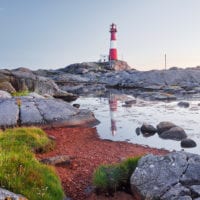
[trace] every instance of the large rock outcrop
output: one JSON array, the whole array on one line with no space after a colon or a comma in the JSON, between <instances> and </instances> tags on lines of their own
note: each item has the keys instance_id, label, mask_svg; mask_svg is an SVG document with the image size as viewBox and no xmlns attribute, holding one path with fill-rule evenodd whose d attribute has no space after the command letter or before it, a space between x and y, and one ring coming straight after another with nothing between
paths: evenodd
<instances>
[{"instance_id":1,"label":"large rock outcrop","mask_svg":"<svg viewBox=\"0 0 200 200\"><path fill-rule=\"evenodd\" d=\"M80 110L74 107L70 104L61 100L51 99L46 99L18 97L19 98L4 99L0 99L0 127L4 128L8 127L19 126L25 126L34 125L48 127L74 126L90 126L98 122L91 111L84 109Z\"/></svg>"},{"instance_id":2,"label":"large rock outcrop","mask_svg":"<svg viewBox=\"0 0 200 200\"><path fill-rule=\"evenodd\" d=\"M129 94L143 98L155 100L174 100L178 98L181 98L185 95L190 95L195 97L200 97L200 68L190 68L184 69L172 68L168 70L139 71L132 69L123 61L114 61L110 63L106 62L88 62L72 64L64 68L55 70L42 70L32 71L22 68L14 70L0 70L0 83L4 82L2 86L6 86L7 90L19 90L19 88L24 89L28 88L29 90L38 92L42 94L47 93L55 95L62 96L59 89L79 95L92 94L103 96L111 92L117 92L116 89L123 89L123 92ZM11 83L11 88L8 83L9 82ZM58 84L59 88L54 84Z\"/></svg>"},{"instance_id":3,"label":"large rock outcrop","mask_svg":"<svg viewBox=\"0 0 200 200\"><path fill-rule=\"evenodd\" d=\"M65 100L73 100L77 98L76 95L71 94L61 90L55 82L51 79L46 77L35 75L31 70L24 68L17 68L19 69L11 70L0 70L0 88L11 93L17 91L33 91L43 95L46 94L53 96L57 98L61 98Z\"/></svg>"},{"instance_id":4,"label":"large rock outcrop","mask_svg":"<svg viewBox=\"0 0 200 200\"><path fill-rule=\"evenodd\" d=\"M200 155L193 154L184 152L173 152L163 156L148 155L141 158L136 169L131 177L131 187L132 191L135 196L139 196L143 199L153 200L157 199L164 200L191 200L200 198Z\"/></svg>"},{"instance_id":5,"label":"large rock outcrop","mask_svg":"<svg viewBox=\"0 0 200 200\"><path fill-rule=\"evenodd\" d=\"M144 98L149 97L147 98L158 100L174 100L178 97L183 95L188 94L192 95L196 97L200 92L200 68L194 68L182 69L174 68L167 70L162 70L140 71L134 70L126 66L124 61L121 68L121 61L112 61L114 62L113 66L108 63L99 63L95 62L85 63L79 63L73 64L61 69L56 70L44 71L40 70L33 73L42 75L47 77L51 77L58 84L60 88L78 94L88 93L93 94L97 94L100 90L104 93L112 88L123 89L128 89L126 93L131 94ZM98 87L98 91L94 91L96 87ZM73 76L69 77L71 73ZM85 89L83 89L83 85Z\"/></svg>"}]
</instances>

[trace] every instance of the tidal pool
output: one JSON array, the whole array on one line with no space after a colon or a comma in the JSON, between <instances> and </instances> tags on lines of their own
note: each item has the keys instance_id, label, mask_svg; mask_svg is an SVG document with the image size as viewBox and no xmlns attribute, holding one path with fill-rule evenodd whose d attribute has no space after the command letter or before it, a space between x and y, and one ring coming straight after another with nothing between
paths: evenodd
<instances>
[{"instance_id":1,"label":"tidal pool","mask_svg":"<svg viewBox=\"0 0 200 200\"><path fill-rule=\"evenodd\" d=\"M152 136L148 137L144 137L143 134L136 134L136 128L141 126L144 122L152 125L156 127L157 124L162 121L170 121L183 128L187 134L189 138L193 139L197 143L197 147L193 148L184 148L185 151L200 154L200 100L187 101L191 105L187 108L182 108L177 105L178 101L170 102L150 101L146 101L139 99L134 99L134 97L125 95L111 95L110 98L105 98L83 97L78 98L74 103L80 104L80 108L85 108L90 110L94 112L95 116L101 123L97 127L97 131L100 138L105 139L116 141L124 141L135 144L146 145L150 147L163 148L169 150L180 150L184 149L180 145L180 141L168 140L162 139L156 134ZM129 107L125 106L125 101L132 100L136 101Z\"/></svg>"}]
</instances>

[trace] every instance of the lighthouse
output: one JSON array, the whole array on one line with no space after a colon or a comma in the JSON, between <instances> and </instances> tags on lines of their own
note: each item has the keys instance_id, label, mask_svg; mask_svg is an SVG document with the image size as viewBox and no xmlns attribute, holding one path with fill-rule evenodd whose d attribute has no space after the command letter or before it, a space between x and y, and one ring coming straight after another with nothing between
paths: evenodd
<instances>
[{"instance_id":1,"label":"lighthouse","mask_svg":"<svg viewBox=\"0 0 200 200\"><path fill-rule=\"evenodd\" d=\"M110 44L109 59L110 61L114 60L118 60L117 52L116 41L116 35L117 31L116 24L112 23L110 26L110 35L111 33Z\"/></svg>"}]
</instances>

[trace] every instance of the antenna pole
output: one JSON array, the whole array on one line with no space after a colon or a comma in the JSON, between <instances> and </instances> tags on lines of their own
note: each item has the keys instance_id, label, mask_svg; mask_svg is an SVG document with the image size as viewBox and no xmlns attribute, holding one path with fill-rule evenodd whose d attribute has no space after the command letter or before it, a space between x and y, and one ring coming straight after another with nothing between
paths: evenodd
<instances>
[{"instance_id":1,"label":"antenna pole","mask_svg":"<svg viewBox=\"0 0 200 200\"><path fill-rule=\"evenodd\" d=\"M166 69L167 64L166 59L166 53L165 55L165 71Z\"/></svg>"}]
</instances>

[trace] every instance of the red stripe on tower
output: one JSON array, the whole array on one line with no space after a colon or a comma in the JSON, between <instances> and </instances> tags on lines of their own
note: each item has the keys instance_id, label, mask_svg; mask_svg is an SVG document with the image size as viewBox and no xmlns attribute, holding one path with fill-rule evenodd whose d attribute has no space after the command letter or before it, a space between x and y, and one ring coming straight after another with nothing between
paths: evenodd
<instances>
[{"instance_id":1,"label":"red stripe on tower","mask_svg":"<svg viewBox=\"0 0 200 200\"><path fill-rule=\"evenodd\" d=\"M116 45L117 47L116 42L116 33L117 31L116 24L112 23L110 27L110 32L111 34L110 45L109 60L117 60L118 58L117 54L117 50Z\"/></svg>"}]
</instances>

